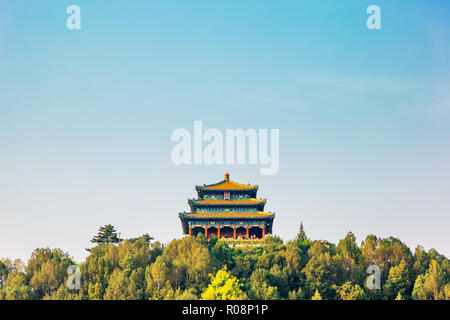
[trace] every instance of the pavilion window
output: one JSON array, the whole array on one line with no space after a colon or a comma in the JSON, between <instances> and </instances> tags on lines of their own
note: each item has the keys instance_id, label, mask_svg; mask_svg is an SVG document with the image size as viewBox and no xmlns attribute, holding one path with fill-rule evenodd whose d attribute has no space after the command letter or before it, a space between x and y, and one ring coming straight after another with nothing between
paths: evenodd
<instances>
[{"instance_id":1,"label":"pavilion window","mask_svg":"<svg viewBox=\"0 0 450 320\"><path fill-rule=\"evenodd\" d=\"M224 194L224 200L230 200L230 191L225 191Z\"/></svg>"}]
</instances>

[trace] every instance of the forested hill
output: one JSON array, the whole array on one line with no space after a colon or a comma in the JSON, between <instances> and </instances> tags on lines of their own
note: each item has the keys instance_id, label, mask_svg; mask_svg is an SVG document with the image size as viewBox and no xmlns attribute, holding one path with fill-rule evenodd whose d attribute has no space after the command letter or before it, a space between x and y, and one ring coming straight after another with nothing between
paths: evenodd
<instances>
[{"instance_id":1,"label":"forested hill","mask_svg":"<svg viewBox=\"0 0 450 320\"><path fill-rule=\"evenodd\" d=\"M450 263L448 258L433 249L426 251L419 245L413 252L397 238L379 238L370 234L359 246L352 232L336 244L310 240L305 233L302 225L296 238L285 243L277 236L268 236L263 247L231 247L216 238L207 239L202 235L174 240L164 247L147 234L135 239L119 240L113 226L108 225L101 228L98 235L92 239L93 245L86 260L78 266L68 254L58 249L41 248L34 251L27 265L18 260L0 259L0 299L340 299L344 300L353 299L450 299ZM367 272L368 266L379 266L381 288L377 289ZM78 288L74 278L79 276Z\"/></svg>"}]
</instances>

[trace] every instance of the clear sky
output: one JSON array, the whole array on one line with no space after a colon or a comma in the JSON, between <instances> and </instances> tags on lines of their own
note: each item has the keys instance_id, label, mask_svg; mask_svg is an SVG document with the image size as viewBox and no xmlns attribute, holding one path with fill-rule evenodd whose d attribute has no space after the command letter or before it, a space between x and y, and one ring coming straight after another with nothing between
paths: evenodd
<instances>
[{"instance_id":1,"label":"clear sky","mask_svg":"<svg viewBox=\"0 0 450 320\"><path fill-rule=\"evenodd\" d=\"M259 197L267 198L266 209L277 213L272 230L285 240L294 237L302 220L309 237L337 242L351 229L359 242L369 234L398 237L413 249L418 243L450 256L450 26L448 1L363 1L271 1L265 0L223 1L175 1L1 0L0 5L0 256L27 259L36 247L59 247L80 261L85 258L90 239L101 225L112 223L126 238L148 233L163 243L182 236L178 212L188 210L187 199L195 196L194 185L216 183L229 171L233 181L260 185ZM280 129L280 170L276 176L260 176L259 165L175 165L170 161L171 133L178 128L193 130L193 120L202 120L204 128L247 128ZM73 3L81 7L81 30L68 30L66 8ZM381 30L368 30L366 9L371 3L381 7Z\"/></svg>"}]
</instances>

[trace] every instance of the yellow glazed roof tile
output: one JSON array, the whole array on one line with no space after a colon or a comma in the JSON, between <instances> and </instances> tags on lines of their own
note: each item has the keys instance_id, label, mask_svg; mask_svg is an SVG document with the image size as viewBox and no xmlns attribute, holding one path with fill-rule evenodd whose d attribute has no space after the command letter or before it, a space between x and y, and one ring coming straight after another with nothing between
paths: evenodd
<instances>
[{"instance_id":1,"label":"yellow glazed roof tile","mask_svg":"<svg viewBox=\"0 0 450 320\"><path fill-rule=\"evenodd\" d=\"M207 205L231 205L235 204L239 205L243 205L250 204L248 205L262 204L267 202L263 199L259 199L251 198L249 199L237 199L233 200L213 199L203 199L199 200L195 199L189 200L192 202L196 204Z\"/></svg>"},{"instance_id":2,"label":"yellow glazed roof tile","mask_svg":"<svg viewBox=\"0 0 450 320\"><path fill-rule=\"evenodd\" d=\"M199 212L197 213L183 213L182 215L186 217L193 218L268 218L273 217L276 215L274 213L268 212L224 212L220 213L214 212Z\"/></svg>"}]
</instances>

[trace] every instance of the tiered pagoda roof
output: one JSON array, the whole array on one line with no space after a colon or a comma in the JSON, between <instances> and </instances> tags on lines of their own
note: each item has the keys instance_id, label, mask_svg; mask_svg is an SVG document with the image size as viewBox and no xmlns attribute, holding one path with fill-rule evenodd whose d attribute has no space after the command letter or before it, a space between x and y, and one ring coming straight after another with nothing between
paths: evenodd
<instances>
[{"instance_id":1,"label":"tiered pagoda roof","mask_svg":"<svg viewBox=\"0 0 450 320\"><path fill-rule=\"evenodd\" d=\"M225 174L225 179L217 183L208 185L196 186L196 190L199 198L187 200L192 212L185 212L179 213L183 229L184 234L194 235L202 230L206 236L214 234L225 239L229 242L235 240L249 240L245 243L261 243L266 233L271 233L273 220L275 216L275 213L263 211L267 200L256 198L258 187L257 185L243 184L229 180L229 174ZM234 237L229 237L230 229Z\"/></svg>"}]
</instances>

